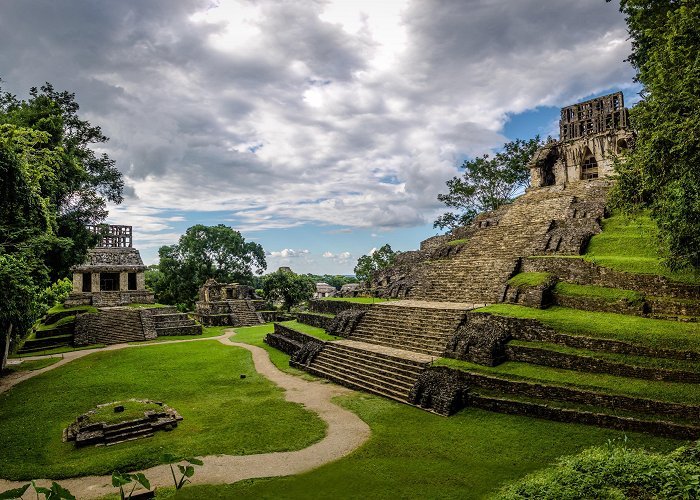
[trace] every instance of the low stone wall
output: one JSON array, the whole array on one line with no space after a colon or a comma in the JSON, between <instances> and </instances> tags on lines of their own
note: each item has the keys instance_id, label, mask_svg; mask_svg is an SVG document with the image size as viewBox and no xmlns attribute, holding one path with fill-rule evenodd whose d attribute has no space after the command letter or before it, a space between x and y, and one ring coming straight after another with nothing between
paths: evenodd
<instances>
[{"instance_id":1,"label":"low stone wall","mask_svg":"<svg viewBox=\"0 0 700 500\"><path fill-rule=\"evenodd\" d=\"M506 345L505 354L509 360L559 368L597 373L652 380L689 383L700 383L700 373L629 365L595 358L588 356L582 356L543 349L535 347Z\"/></svg>"},{"instance_id":2,"label":"low stone wall","mask_svg":"<svg viewBox=\"0 0 700 500\"><path fill-rule=\"evenodd\" d=\"M512 338L512 330L520 326L520 322L514 322L512 318L500 317L487 314L467 314L447 344L444 356L490 366L494 366L506 360L505 347L506 343Z\"/></svg>"},{"instance_id":3,"label":"low stone wall","mask_svg":"<svg viewBox=\"0 0 700 500\"><path fill-rule=\"evenodd\" d=\"M466 405L469 389L466 373L444 367L432 367L422 372L408 396L409 403L442 415L448 416L460 410Z\"/></svg>"},{"instance_id":4,"label":"low stone wall","mask_svg":"<svg viewBox=\"0 0 700 500\"><path fill-rule=\"evenodd\" d=\"M302 344L287 337L283 335L279 334L267 334L264 338L264 342L268 345L289 355L293 355L301 349Z\"/></svg>"},{"instance_id":5,"label":"low stone wall","mask_svg":"<svg viewBox=\"0 0 700 500\"><path fill-rule=\"evenodd\" d=\"M334 320L334 317L326 316L320 314L312 313L303 313L299 312L301 313L296 313L297 320L302 323L326 330L330 330L329 329Z\"/></svg>"},{"instance_id":6,"label":"low stone wall","mask_svg":"<svg viewBox=\"0 0 700 500\"><path fill-rule=\"evenodd\" d=\"M581 259L571 258L541 258L532 257L523 259L521 272L549 272L566 281L583 285L595 285L636 291L653 296L664 296L685 299L693 299L700 300L700 286L677 283L672 282L660 276L626 273L603 267Z\"/></svg>"},{"instance_id":7,"label":"low stone wall","mask_svg":"<svg viewBox=\"0 0 700 500\"><path fill-rule=\"evenodd\" d=\"M534 417L563 422L574 422L582 424L593 425L630 432L643 432L677 439L692 440L700 437L700 428L693 427L660 420L651 421L619 416L569 409L552 407L545 404L540 404L485 397L474 395L469 398L469 406L496 412Z\"/></svg>"},{"instance_id":8,"label":"low stone wall","mask_svg":"<svg viewBox=\"0 0 700 500\"><path fill-rule=\"evenodd\" d=\"M293 329L275 322L274 327L274 333L276 334L283 335L293 340L302 344L315 341L320 341L316 337Z\"/></svg>"},{"instance_id":9,"label":"low stone wall","mask_svg":"<svg viewBox=\"0 0 700 500\"><path fill-rule=\"evenodd\" d=\"M328 333L336 336L345 337L351 337L363 317L367 311L361 310L345 310L336 315L332 320L326 329Z\"/></svg>"},{"instance_id":10,"label":"low stone wall","mask_svg":"<svg viewBox=\"0 0 700 500\"><path fill-rule=\"evenodd\" d=\"M344 310L352 309L359 310L369 310L374 304L359 303L355 302L332 300L312 300L308 302L310 311L318 313L331 314L335 315Z\"/></svg>"},{"instance_id":11,"label":"low stone wall","mask_svg":"<svg viewBox=\"0 0 700 500\"><path fill-rule=\"evenodd\" d=\"M645 314L645 301L633 302L626 300L611 301L592 297L572 296L553 293L553 304L574 309L590 311L615 313L640 316Z\"/></svg>"}]
</instances>

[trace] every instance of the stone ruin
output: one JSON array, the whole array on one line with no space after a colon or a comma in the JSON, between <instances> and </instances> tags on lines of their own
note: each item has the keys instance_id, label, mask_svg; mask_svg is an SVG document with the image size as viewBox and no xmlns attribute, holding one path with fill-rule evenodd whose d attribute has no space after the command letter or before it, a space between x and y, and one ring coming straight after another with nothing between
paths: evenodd
<instances>
[{"instance_id":1,"label":"stone ruin","mask_svg":"<svg viewBox=\"0 0 700 500\"><path fill-rule=\"evenodd\" d=\"M77 447L93 445L97 446L104 445L109 446L127 441L153 436L154 432L160 430L170 431L176 427L183 418L179 413L162 402L147 400L131 399L123 403L117 402L104 404L80 416L63 431L63 442L73 441ZM126 405L136 405L149 407L143 411L143 416L114 423L108 423L101 421L94 421L99 410L106 407L113 407L114 413L124 412Z\"/></svg>"},{"instance_id":2,"label":"stone ruin","mask_svg":"<svg viewBox=\"0 0 700 500\"><path fill-rule=\"evenodd\" d=\"M199 299L196 303L196 316L199 322L208 326L250 326L264 323L262 315L258 312L264 308L266 302L255 294L254 288L249 286L235 283L227 284L221 284L210 278L201 288L199 294Z\"/></svg>"},{"instance_id":3,"label":"stone ruin","mask_svg":"<svg viewBox=\"0 0 700 500\"><path fill-rule=\"evenodd\" d=\"M531 173L531 188L555 185L560 185L579 180L588 180L606 177L613 173L613 156L624 153L633 143L634 135L629 126L628 111L624 106L624 99L622 92L618 92L561 108L560 131L560 139L546 144L537 151L531 160L529 166Z\"/></svg>"},{"instance_id":4,"label":"stone ruin","mask_svg":"<svg viewBox=\"0 0 700 500\"><path fill-rule=\"evenodd\" d=\"M144 272L146 268L137 249L132 247L132 226L116 225L94 225L87 228L100 236L100 240L95 248L88 250L88 254L84 263L71 268L73 275L73 291L65 302L66 308L80 305L109 306L127 305L132 303L147 304L156 303L153 293L145 288Z\"/></svg>"},{"instance_id":5,"label":"stone ruin","mask_svg":"<svg viewBox=\"0 0 700 500\"><path fill-rule=\"evenodd\" d=\"M335 287L328 284L324 282L318 282L314 284L316 289L313 298L320 298L333 297L336 295L337 291Z\"/></svg>"}]
</instances>

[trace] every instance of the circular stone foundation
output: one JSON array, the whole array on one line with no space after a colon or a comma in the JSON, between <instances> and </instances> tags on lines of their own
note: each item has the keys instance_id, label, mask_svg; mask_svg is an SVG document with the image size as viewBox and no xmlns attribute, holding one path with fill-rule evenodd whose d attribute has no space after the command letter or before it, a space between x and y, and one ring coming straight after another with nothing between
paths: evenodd
<instances>
[{"instance_id":1,"label":"circular stone foundation","mask_svg":"<svg viewBox=\"0 0 700 500\"><path fill-rule=\"evenodd\" d=\"M168 431L174 429L182 418L179 413L162 402L150 400L131 399L120 401L103 404L77 417L63 432L63 441L74 441L77 447L92 445L98 446L103 445L109 446L127 441L153 436L154 432L161 430Z\"/></svg>"}]
</instances>

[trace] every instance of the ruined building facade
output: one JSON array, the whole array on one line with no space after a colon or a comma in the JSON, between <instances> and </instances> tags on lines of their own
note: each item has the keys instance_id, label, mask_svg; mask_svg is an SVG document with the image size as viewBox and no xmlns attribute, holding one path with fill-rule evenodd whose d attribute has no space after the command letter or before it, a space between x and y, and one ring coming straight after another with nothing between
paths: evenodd
<instances>
[{"instance_id":1,"label":"ruined building facade","mask_svg":"<svg viewBox=\"0 0 700 500\"><path fill-rule=\"evenodd\" d=\"M101 236L97 247L89 250L85 261L80 265L73 267L73 290L65 303L66 307L81 305L110 306L127 305L131 303L151 304L155 302L153 293L146 289L144 275L146 267L143 263L138 250L132 247L132 227L120 225L100 225L87 227Z\"/></svg>"},{"instance_id":2,"label":"ruined building facade","mask_svg":"<svg viewBox=\"0 0 700 500\"><path fill-rule=\"evenodd\" d=\"M621 154L632 145L634 135L629 126L628 111L624 106L623 94L618 92L562 108L560 122L560 139L546 144L537 151L530 162L531 184L532 188L554 185L562 185L580 180L590 180L609 176L613 171L613 157L617 154Z\"/></svg>"}]
</instances>

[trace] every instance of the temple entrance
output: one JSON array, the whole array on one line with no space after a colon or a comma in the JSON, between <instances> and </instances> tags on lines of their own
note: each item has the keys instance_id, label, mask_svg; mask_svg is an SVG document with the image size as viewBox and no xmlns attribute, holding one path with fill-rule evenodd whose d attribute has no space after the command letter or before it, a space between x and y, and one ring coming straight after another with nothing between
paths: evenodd
<instances>
[{"instance_id":1,"label":"temple entrance","mask_svg":"<svg viewBox=\"0 0 700 500\"><path fill-rule=\"evenodd\" d=\"M586 151L584 155L584 160L581 169L581 179L588 180L598 178L599 174L598 164L590 149L586 148Z\"/></svg>"},{"instance_id":2,"label":"temple entrance","mask_svg":"<svg viewBox=\"0 0 700 500\"><path fill-rule=\"evenodd\" d=\"M100 273L100 291L119 291L120 287L119 273Z\"/></svg>"}]
</instances>

